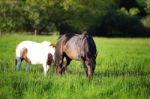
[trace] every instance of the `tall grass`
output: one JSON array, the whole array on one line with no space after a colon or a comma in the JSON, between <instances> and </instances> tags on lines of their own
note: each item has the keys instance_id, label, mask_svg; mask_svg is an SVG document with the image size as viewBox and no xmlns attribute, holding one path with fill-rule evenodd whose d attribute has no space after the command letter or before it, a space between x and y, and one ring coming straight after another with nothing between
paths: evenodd
<instances>
[{"instance_id":1,"label":"tall grass","mask_svg":"<svg viewBox=\"0 0 150 99\"><path fill-rule=\"evenodd\" d=\"M4 35L0 36L0 98L3 99L32 99L40 98L45 99L50 98L54 99L58 98L59 99L63 98L64 99L84 99L112 98L116 99L119 98L128 99L126 98L134 99L138 99L136 98L143 99L150 98L150 38L133 38L135 39L129 38L101 38L95 37L94 39L96 43L98 54L96 62L97 62L93 80L89 81L86 77L80 62L72 61L68 68L67 72L62 76L56 74L54 70L50 69L46 77L44 76L43 69L41 65L31 65L30 71L28 72L25 71L25 63L23 63L20 72L15 72L15 50L16 46L20 41L25 40L31 40L41 42L39 41L47 40L56 43L58 37L53 35L49 36L43 36L21 35L16 34L14 35Z\"/></svg>"}]
</instances>

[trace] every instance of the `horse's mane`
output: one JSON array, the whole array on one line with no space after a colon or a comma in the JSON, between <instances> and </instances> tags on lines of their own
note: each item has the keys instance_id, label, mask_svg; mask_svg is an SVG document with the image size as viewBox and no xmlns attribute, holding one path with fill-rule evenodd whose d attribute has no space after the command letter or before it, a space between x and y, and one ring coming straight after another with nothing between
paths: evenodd
<instances>
[{"instance_id":1,"label":"horse's mane","mask_svg":"<svg viewBox=\"0 0 150 99\"><path fill-rule=\"evenodd\" d=\"M71 37L75 35L75 33L65 33L67 34L63 34L58 37L58 39L62 38L63 36L67 37Z\"/></svg>"},{"instance_id":2,"label":"horse's mane","mask_svg":"<svg viewBox=\"0 0 150 99\"><path fill-rule=\"evenodd\" d=\"M78 35L80 34L72 33L67 33L63 35L61 35L58 39L59 41L64 40L63 42L64 44L74 36Z\"/></svg>"}]
</instances>

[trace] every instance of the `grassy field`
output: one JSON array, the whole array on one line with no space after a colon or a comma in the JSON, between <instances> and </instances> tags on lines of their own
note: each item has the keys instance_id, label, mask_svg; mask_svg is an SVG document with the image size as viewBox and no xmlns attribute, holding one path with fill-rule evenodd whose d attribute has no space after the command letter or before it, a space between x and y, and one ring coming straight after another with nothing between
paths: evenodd
<instances>
[{"instance_id":1,"label":"grassy field","mask_svg":"<svg viewBox=\"0 0 150 99\"><path fill-rule=\"evenodd\" d=\"M4 35L0 36L0 99L107 99L105 98L112 99L146 99L150 98L150 38L101 38L95 37L94 39L96 43L98 52L97 61L96 67L93 80L89 81L86 77L80 62L72 61L70 65L66 74L62 76L55 73L53 69L49 70L48 74L45 78L43 71L42 65L31 65L30 71L26 73L25 66L23 62L20 73L15 71L15 50L16 46L20 41L25 40L31 40L41 42L39 41L47 40L55 43L57 39L57 36L37 36L37 37L29 35L20 35L14 34L16 35Z\"/></svg>"}]
</instances>

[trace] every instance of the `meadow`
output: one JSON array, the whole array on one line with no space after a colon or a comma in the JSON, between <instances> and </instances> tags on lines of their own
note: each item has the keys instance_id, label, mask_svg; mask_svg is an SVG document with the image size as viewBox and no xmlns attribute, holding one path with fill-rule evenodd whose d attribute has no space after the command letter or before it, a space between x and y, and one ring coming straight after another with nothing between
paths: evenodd
<instances>
[{"instance_id":1,"label":"meadow","mask_svg":"<svg viewBox=\"0 0 150 99\"><path fill-rule=\"evenodd\" d=\"M36 36L21 34L23 35L15 34L9 34L11 35L5 34L0 36L0 99L149 99L150 97L150 38L107 38L93 37L97 47L98 55L96 61L96 68L94 73L93 80L89 81L86 77L83 69L79 61L72 61L68 68L67 72L62 76L56 73L52 67L48 72L46 77L44 76L43 69L42 65L31 65L29 72L26 72L24 61L21 68L22 69L18 72L15 71L15 49L17 45L20 41L27 40L31 40L39 42L46 40L56 43L58 36L54 35L44 36Z\"/></svg>"}]
</instances>

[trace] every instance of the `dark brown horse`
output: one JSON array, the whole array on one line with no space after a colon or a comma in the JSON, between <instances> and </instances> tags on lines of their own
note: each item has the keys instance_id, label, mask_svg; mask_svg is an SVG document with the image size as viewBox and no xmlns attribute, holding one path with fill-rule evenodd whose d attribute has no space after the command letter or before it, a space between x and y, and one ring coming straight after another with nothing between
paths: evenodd
<instances>
[{"instance_id":1,"label":"dark brown horse","mask_svg":"<svg viewBox=\"0 0 150 99\"><path fill-rule=\"evenodd\" d=\"M61 36L58 40L56 45L55 56L55 63L57 67L57 72L59 72L61 74L65 71L68 65L70 64L71 60L76 60L80 61L83 66L84 69L87 76L90 78L92 77L95 69L96 61L97 52L95 43L92 37L86 32L85 32L81 34L65 34ZM66 57L66 62L63 61L64 57Z\"/></svg>"}]
</instances>

